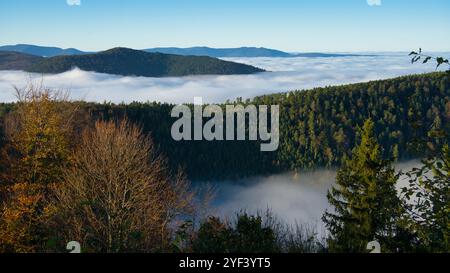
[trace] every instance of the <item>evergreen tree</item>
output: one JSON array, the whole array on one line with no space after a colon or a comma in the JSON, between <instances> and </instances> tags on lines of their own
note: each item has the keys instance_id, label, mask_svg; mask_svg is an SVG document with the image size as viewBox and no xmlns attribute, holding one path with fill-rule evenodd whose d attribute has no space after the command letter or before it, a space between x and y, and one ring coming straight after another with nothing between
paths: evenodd
<instances>
[{"instance_id":1,"label":"evergreen tree","mask_svg":"<svg viewBox=\"0 0 450 273\"><path fill-rule=\"evenodd\" d=\"M340 252L365 252L368 242L376 240L381 244L383 251L395 250L395 245L392 241L396 233L396 222L401 212L400 202L397 196L395 187L398 177L388 161L383 160L381 156L381 149L374 136L374 122L369 119L364 124L361 134L361 142L353 151L351 159L345 159L342 167L338 172L335 186L329 192L327 196L330 204L334 206L334 212L326 211L323 218L330 233L328 243L331 251Z\"/></svg>"},{"instance_id":2,"label":"evergreen tree","mask_svg":"<svg viewBox=\"0 0 450 273\"><path fill-rule=\"evenodd\" d=\"M406 200L405 204L412 221L409 226L412 230L419 237L420 250L445 253L450 251L450 226L449 222L450 214L450 149L448 145L444 145L440 152L436 155L422 161L423 165L421 168L415 168L406 174L409 179L409 187L405 187L402 191Z\"/></svg>"}]
</instances>

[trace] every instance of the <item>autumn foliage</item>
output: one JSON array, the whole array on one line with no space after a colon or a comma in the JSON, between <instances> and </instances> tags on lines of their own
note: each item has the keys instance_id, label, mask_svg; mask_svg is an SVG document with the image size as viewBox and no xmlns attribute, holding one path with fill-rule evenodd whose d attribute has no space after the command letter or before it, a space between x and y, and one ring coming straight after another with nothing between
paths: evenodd
<instances>
[{"instance_id":1,"label":"autumn foliage","mask_svg":"<svg viewBox=\"0 0 450 273\"><path fill-rule=\"evenodd\" d=\"M8 114L5 120L5 134L7 142L2 151L2 161L5 166L2 175L2 200L0 224L0 251L15 252L42 252L46 248L49 232L46 223L50 217L51 205L48 201L51 185L57 183L61 180L63 168L70 164L70 156L71 140L73 129L73 118L76 112L76 106L69 103L64 94L30 84L25 89L16 89L18 102L14 111Z\"/></svg>"},{"instance_id":2,"label":"autumn foliage","mask_svg":"<svg viewBox=\"0 0 450 273\"><path fill-rule=\"evenodd\" d=\"M142 133L141 129L125 119L121 121L94 121L78 110L77 103L69 101L66 94L30 84L24 89L16 89L18 101L14 110L4 118L5 143L2 148L2 167L0 179L0 252L63 252L67 242L76 240L82 243L84 252L133 252L164 251L168 248L177 217L191 213L193 196L182 174L171 175L166 168L164 158L157 154L151 139Z\"/></svg>"},{"instance_id":3,"label":"autumn foliage","mask_svg":"<svg viewBox=\"0 0 450 273\"><path fill-rule=\"evenodd\" d=\"M60 229L68 240L77 240L84 246L86 251L107 252L140 252L156 250L163 251L168 247L171 235L170 225L177 216L184 215L192 211L191 203L193 196L188 190L188 185L182 175L173 177L168 174L163 158L157 155L153 144L149 138L141 133L141 129L124 119L119 122L111 121L107 122L101 121L97 122L92 130L86 130L82 135L81 142L73 156L73 165L64 171L62 183L55 188L55 203L59 213L58 217Z\"/></svg>"}]
</instances>

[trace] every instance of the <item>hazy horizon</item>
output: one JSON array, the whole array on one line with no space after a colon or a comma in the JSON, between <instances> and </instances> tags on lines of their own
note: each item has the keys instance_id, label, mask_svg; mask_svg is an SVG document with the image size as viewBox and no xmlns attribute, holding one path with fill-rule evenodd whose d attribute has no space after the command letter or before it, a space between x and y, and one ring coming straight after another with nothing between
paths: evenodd
<instances>
[{"instance_id":1,"label":"hazy horizon","mask_svg":"<svg viewBox=\"0 0 450 273\"><path fill-rule=\"evenodd\" d=\"M112 46L96 50L92 50L83 48L73 47L66 47L56 44L34 44L18 42L13 44L0 44L0 46L9 46L26 45L42 47L54 47L64 49L76 49L85 52L99 52L108 50L114 48L128 48L136 50L142 50L158 48L175 48L186 49L191 48L202 47L216 49L246 48L263 48L281 51L294 54L297 53L324 53L347 54L345 53L354 54L402 54L411 52L411 50L416 50L416 48L409 48L402 50L395 51L385 50L367 50L349 51L351 50L343 51L335 51L308 50L303 50L299 49L295 50L285 50L278 48L273 48L257 45L240 45L229 47L217 47L210 45L204 45L202 44L190 46L176 46L172 45L160 46L148 46L141 48L133 48L132 46L124 45L120 45ZM427 54L441 54L450 53L450 47L448 50L432 51L425 49Z\"/></svg>"},{"instance_id":2,"label":"hazy horizon","mask_svg":"<svg viewBox=\"0 0 450 273\"><path fill-rule=\"evenodd\" d=\"M41 81L49 88L69 90L73 99L79 99L96 102L108 101L116 103L138 101L142 102L151 101L174 103L192 103L195 96L202 96L205 103L220 103L240 97L245 99L261 95L308 89L333 85L349 84L390 78L412 74L432 72L436 70L434 63L412 65L409 56L402 54L387 56L315 58L304 57L286 58L271 58L267 57L247 58L221 58L225 60L252 65L272 72L259 73L250 75L212 75L156 78L146 77L121 76L89 72L77 69L59 74L49 75L35 74L18 71L0 71L0 101L5 102L15 101L13 86L24 87L30 80ZM446 69L442 66L440 70Z\"/></svg>"}]
</instances>

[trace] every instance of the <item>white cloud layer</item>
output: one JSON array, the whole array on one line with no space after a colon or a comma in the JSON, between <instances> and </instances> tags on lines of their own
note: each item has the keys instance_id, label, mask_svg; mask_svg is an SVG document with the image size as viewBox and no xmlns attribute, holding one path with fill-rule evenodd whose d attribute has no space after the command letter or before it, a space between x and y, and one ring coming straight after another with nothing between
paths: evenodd
<instances>
[{"instance_id":1,"label":"white cloud layer","mask_svg":"<svg viewBox=\"0 0 450 273\"><path fill-rule=\"evenodd\" d=\"M232 58L226 59L258 66L273 72L269 72L250 75L208 76L198 76L161 78L127 77L88 72L77 69L61 74L49 75L32 74L18 71L0 71L0 102L10 102L15 100L12 86L24 87L30 79L37 81L43 80L43 84L47 87L70 90L72 98L98 102L109 101L118 103L122 102L143 101L155 101L176 103L193 102L193 97L202 96L204 103L223 102L228 99L232 100L238 97L249 98L259 95L333 85L361 82L387 78L416 73L432 72L435 68L435 64L411 64L409 57L404 55L397 55L370 57L309 58Z\"/></svg>"},{"instance_id":2,"label":"white cloud layer","mask_svg":"<svg viewBox=\"0 0 450 273\"><path fill-rule=\"evenodd\" d=\"M212 206L212 213L216 214L223 217L233 217L235 213L241 210L245 210L250 213L254 213L268 209L272 211L278 219L285 223L292 225L297 223L302 224L306 224L311 227L315 227L321 236L324 231L324 225L321 218L326 209L331 209L326 196L328 191L335 183L336 172L333 170L322 170L313 171L305 171L298 174L288 173L263 177L258 177L236 181L223 181L211 184L216 190L216 197ZM420 166L420 162L416 160L404 162L395 164L396 171L400 171L407 172ZM396 187L399 195L402 188L408 186L408 179L403 175Z\"/></svg>"},{"instance_id":3,"label":"white cloud layer","mask_svg":"<svg viewBox=\"0 0 450 273\"><path fill-rule=\"evenodd\" d=\"M212 212L222 217L233 217L235 213L244 210L250 213L265 212L265 210L270 209L278 219L285 223L292 225L296 223L303 224L307 224L318 228L322 232L322 226L321 217L323 213L329 206L326 196L328 191L334 183L336 172L331 170L320 170L312 172L303 172L297 175L289 173L264 177L259 177L237 181L223 181L213 185L216 190L216 196Z\"/></svg>"},{"instance_id":4,"label":"white cloud layer","mask_svg":"<svg viewBox=\"0 0 450 273\"><path fill-rule=\"evenodd\" d=\"M81 4L81 0L66 0L67 4L70 6L80 6Z\"/></svg>"},{"instance_id":5,"label":"white cloud layer","mask_svg":"<svg viewBox=\"0 0 450 273\"><path fill-rule=\"evenodd\" d=\"M381 6L382 3L381 0L367 0L367 4L371 6Z\"/></svg>"}]
</instances>

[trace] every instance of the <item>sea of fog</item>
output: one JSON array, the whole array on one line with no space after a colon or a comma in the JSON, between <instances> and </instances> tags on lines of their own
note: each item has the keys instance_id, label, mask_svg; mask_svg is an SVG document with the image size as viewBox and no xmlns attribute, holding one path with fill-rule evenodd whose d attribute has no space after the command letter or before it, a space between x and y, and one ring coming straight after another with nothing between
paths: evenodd
<instances>
[{"instance_id":1,"label":"sea of fog","mask_svg":"<svg viewBox=\"0 0 450 273\"><path fill-rule=\"evenodd\" d=\"M329 189L335 184L336 170L323 169L314 171L307 171L296 173L287 173L263 177L257 177L233 181L226 181L204 184L204 185L212 188L216 195L211 202L210 207L210 213L226 218L233 218L238 211L245 211L251 213L265 212L268 209L283 223L291 225L300 224L315 228L319 232L323 232L324 226L321 218L326 209L330 208L326 196ZM396 170L406 172L420 165L420 161L409 161L407 162L399 163L395 165ZM401 176L397 185L397 189L399 193L402 188L408 185L408 181L405 176ZM198 187L202 186L198 183L194 183Z\"/></svg>"},{"instance_id":2,"label":"sea of fog","mask_svg":"<svg viewBox=\"0 0 450 273\"><path fill-rule=\"evenodd\" d=\"M0 102L15 101L13 86L23 87L30 81L41 83L47 87L69 90L72 98L99 102L108 101L112 102L155 101L176 103L193 102L193 96L202 96L205 103L223 102L228 99L232 100L238 97L250 98L258 95L330 85L353 83L388 78L410 74L435 71L435 64L411 64L408 54L386 54L370 57L304 58L226 58L229 60L248 64L263 68L270 72L248 75L222 76L200 76L161 78L127 77L88 72L77 69L57 75L40 75L14 71L0 71ZM231 217L238 211L243 209L253 213L270 209L280 220L289 224L304 223L322 228L321 216L328 207L326 196L327 192L334 182L336 174L334 170L320 170L312 172L289 173L264 177L257 177L235 181L226 181L212 183L217 193L210 208L213 213L226 217ZM398 163L397 168L406 170L419 162ZM407 183L403 179L399 183L399 188Z\"/></svg>"},{"instance_id":3,"label":"sea of fog","mask_svg":"<svg viewBox=\"0 0 450 273\"><path fill-rule=\"evenodd\" d=\"M177 103L193 102L193 97L202 96L205 103L219 103L228 100L233 100L238 97L249 98L259 95L331 85L353 83L388 78L416 73L422 73L434 71L435 65L430 63L424 65L420 63L412 64L406 53L379 53L380 55L370 57L300 58L226 58L226 60L250 64L264 69L270 72L247 75L170 77L164 78L129 77L87 72L76 69L62 74L52 75L33 74L17 71L0 71L0 102L10 102L15 100L13 86L22 87L30 81L41 83L47 87L69 90L72 98L98 102L110 102L155 101Z\"/></svg>"}]
</instances>

